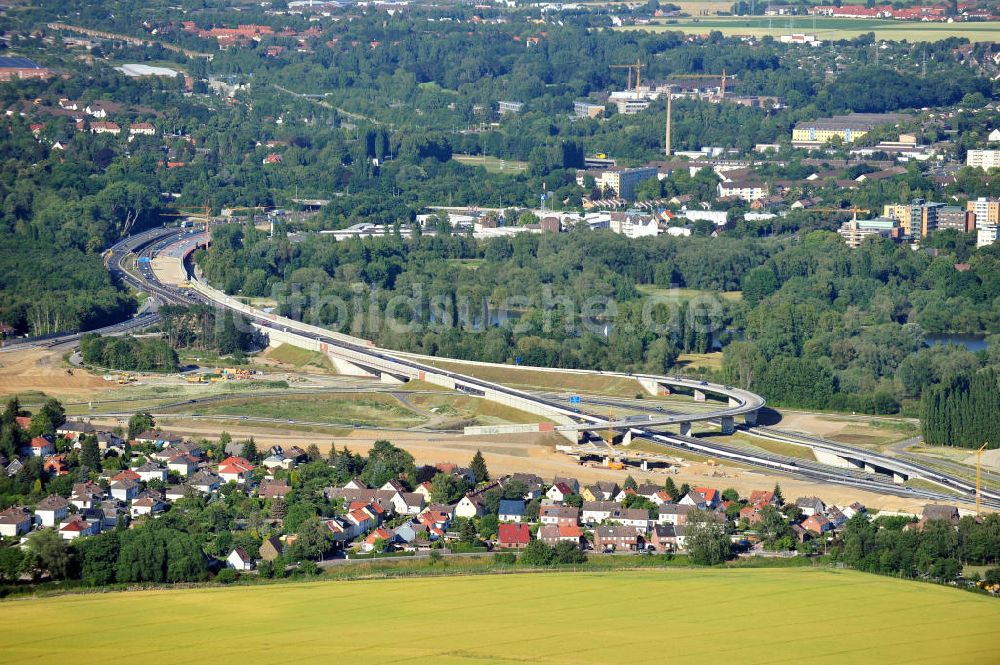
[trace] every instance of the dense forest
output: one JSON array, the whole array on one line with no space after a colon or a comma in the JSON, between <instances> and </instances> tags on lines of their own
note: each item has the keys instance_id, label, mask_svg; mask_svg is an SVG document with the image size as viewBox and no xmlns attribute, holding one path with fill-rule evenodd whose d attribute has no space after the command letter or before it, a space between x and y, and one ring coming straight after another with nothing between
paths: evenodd
<instances>
[{"instance_id":1,"label":"dense forest","mask_svg":"<svg viewBox=\"0 0 1000 665\"><path fill-rule=\"evenodd\" d=\"M998 447L1000 440L1000 420L996 417L1000 412L1000 372L993 367L973 373L964 373L951 379L948 383L936 386L924 393L921 412L924 440L931 444L977 448L992 441L992 447Z\"/></svg>"},{"instance_id":2,"label":"dense forest","mask_svg":"<svg viewBox=\"0 0 1000 665\"><path fill-rule=\"evenodd\" d=\"M80 352L84 363L97 367L131 371L176 371L178 367L178 356L166 341L156 338L137 338L132 336L114 337L106 337L94 334L84 334L80 341Z\"/></svg>"}]
</instances>

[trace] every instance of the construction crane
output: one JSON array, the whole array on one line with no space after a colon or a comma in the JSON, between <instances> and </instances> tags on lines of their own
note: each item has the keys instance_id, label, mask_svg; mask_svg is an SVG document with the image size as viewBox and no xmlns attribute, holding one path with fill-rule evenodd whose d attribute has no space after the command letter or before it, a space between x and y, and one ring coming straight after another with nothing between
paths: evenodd
<instances>
[{"instance_id":1,"label":"construction crane","mask_svg":"<svg viewBox=\"0 0 1000 665\"><path fill-rule=\"evenodd\" d=\"M198 207L178 207L170 208L178 212L172 213L161 213L161 216L194 217L193 213L181 211L195 211L204 213L205 237L205 248L208 249L210 240L209 230L210 207L207 202L204 206Z\"/></svg>"},{"instance_id":2,"label":"construction crane","mask_svg":"<svg viewBox=\"0 0 1000 665\"><path fill-rule=\"evenodd\" d=\"M707 73L703 74L672 74L667 77L668 79L694 79L717 78L721 78L720 98L724 98L726 90L728 76L725 68L723 68L722 73L718 74Z\"/></svg>"},{"instance_id":3,"label":"construction crane","mask_svg":"<svg viewBox=\"0 0 1000 665\"><path fill-rule=\"evenodd\" d=\"M624 465L617 456L614 456L614 431L611 426L614 420L614 414L612 410L609 410L608 419L608 427L606 435L605 442L611 453L608 459L608 467L612 469L619 470L623 469Z\"/></svg>"},{"instance_id":4,"label":"construction crane","mask_svg":"<svg viewBox=\"0 0 1000 665\"><path fill-rule=\"evenodd\" d=\"M829 212L852 213L852 221L857 221L857 213L863 213L867 214L871 212L869 209L864 209L856 207L846 208L818 207L813 207L805 209L809 212Z\"/></svg>"},{"instance_id":5,"label":"construction crane","mask_svg":"<svg viewBox=\"0 0 1000 665\"><path fill-rule=\"evenodd\" d=\"M641 84L641 69L643 66L638 57L634 64L620 64L610 65L610 68L615 69L628 69L628 85L626 90L632 90L632 72L635 71L635 78L636 82L635 89L637 93Z\"/></svg>"},{"instance_id":6,"label":"construction crane","mask_svg":"<svg viewBox=\"0 0 1000 665\"><path fill-rule=\"evenodd\" d=\"M981 466L982 454L989 444L987 440L977 451L976 482L976 494L975 498L976 504L976 515L978 516L980 513L981 487Z\"/></svg>"}]
</instances>

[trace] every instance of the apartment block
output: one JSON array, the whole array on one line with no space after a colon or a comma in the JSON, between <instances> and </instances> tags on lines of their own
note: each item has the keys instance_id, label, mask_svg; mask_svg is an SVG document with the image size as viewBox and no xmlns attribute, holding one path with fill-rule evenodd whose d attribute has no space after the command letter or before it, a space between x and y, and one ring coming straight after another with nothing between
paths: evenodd
<instances>
[{"instance_id":1,"label":"apartment block","mask_svg":"<svg viewBox=\"0 0 1000 665\"><path fill-rule=\"evenodd\" d=\"M615 192L620 198L633 199L635 195L635 187L644 180L657 177L657 169L653 167L640 167L636 168L617 168L606 170L596 184Z\"/></svg>"},{"instance_id":2,"label":"apartment block","mask_svg":"<svg viewBox=\"0 0 1000 665\"><path fill-rule=\"evenodd\" d=\"M844 222L838 230L838 234L842 237L850 248L858 248L866 237L874 235L895 239L899 237L901 229L897 220L883 217L870 220L852 220Z\"/></svg>"},{"instance_id":3,"label":"apartment block","mask_svg":"<svg viewBox=\"0 0 1000 665\"><path fill-rule=\"evenodd\" d=\"M978 150L969 150L967 153L967 166L987 170L996 168L1000 168L1000 150L992 150L980 149Z\"/></svg>"}]
</instances>

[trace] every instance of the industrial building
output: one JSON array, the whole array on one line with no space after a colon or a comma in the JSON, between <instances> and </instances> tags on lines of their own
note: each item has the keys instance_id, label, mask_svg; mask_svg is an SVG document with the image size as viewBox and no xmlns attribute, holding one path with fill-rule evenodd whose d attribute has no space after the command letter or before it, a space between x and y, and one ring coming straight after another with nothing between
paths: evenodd
<instances>
[{"instance_id":1,"label":"industrial building","mask_svg":"<svg viewBox=\"0 0 1000 665\"><path fill-rule=\"evenodd\" d=\"M840 115L808 121L801 121L793 128L792 139L793 146L805 148L819 148L836 137L847 143L851 143L870 132L874 128L880 126L900 123L911 119L911 115L888 113L884 114L852 113L845 115Z\"/></svg>"},{"instance_id":2,"label":"industrial building","mask_svg":"<svg viewBox=\"0 0 1000 665\"><path fill-rule=\"evenodd\" d=\"M0 57L0 81L6 81L30 79L47 79L52 75L50 71L27 58L21 57Z\"/></svg>"}]
</instances>

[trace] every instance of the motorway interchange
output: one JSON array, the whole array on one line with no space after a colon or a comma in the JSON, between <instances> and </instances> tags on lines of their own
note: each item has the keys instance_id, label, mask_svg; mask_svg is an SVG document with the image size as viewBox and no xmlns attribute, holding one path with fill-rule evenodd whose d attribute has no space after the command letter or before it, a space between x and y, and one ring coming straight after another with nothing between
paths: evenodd
<instances>
[{"instance_id":1,"label":"motorway interchange","mask_svg":"<svg viewBox=\"0 0 1000 665\"><path fill-rule=\"evenodd\" d=\"M573 404L565 403L557 396L518 390L428 364L436 360L373 347L370 342L341 335L296 321L257 312L196 281L187 265L194 290L161 283L151 265L152 258L163 253L183 261L203 238L203 232L188 229L156 228L124 239L106 252L106 262L111 273L137 290L149 293L152 306L134 318L96 331L102 334L122 334L155 325L159 320L154 308L159 304L209 303L243 312L257 328L327 349L332 356L341 351L356 363L361 357L364 369L401 379L436 376L452 388L471 395L532 405L527 410L558 419L560 431L593 433L610 427L669 449L679 449L802 478L893 495L942 501L973 500L976 487L963 479L908 459L886 456L820 438L756 425L754 417L765 401L753 393L679 377L632 377L665 386L680 387L726 398L730 404L720 403L718 410L704 410L694 414L650 409L647 417L613 421ZM731 429L733 415L746 415L748 423L740 428L750 435L802 446L852 462L858 468L845 468L727 445L712 440L663 431L666 426L701 421ZM80 335L73 333L25 343L47 346L75 344ZM897 481L914 476L943 487L941 491L903 486ZM982 505L1000 509L1000 494L982 491ZM607 405L606 399L589 399L583 403L596 407ZM135 255L135 273L129 269L128 259ZM895 475L896 483L885 475Z\"/></svg>"}]
</instances>

